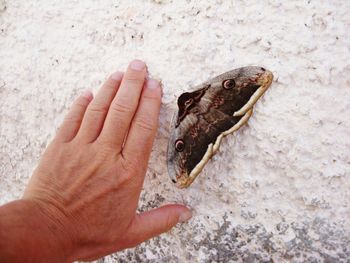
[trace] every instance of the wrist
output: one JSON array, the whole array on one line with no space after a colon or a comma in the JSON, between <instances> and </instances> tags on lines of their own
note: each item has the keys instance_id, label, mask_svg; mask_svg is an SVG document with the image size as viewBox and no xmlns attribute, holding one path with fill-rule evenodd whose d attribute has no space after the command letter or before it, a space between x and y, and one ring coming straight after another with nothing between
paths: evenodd
<instances>
[{"instance_id":1,"label":"wrist","mask_svg":"<svg viewBox=\"0 0 350 263\"><path fill-rule=\"evenodd\" d=\"M69 237L68 232L65 228L61 218L48 209L33 201L29 200L17 200L0 207L0 258L5 262L9 261L14 262L23 262L27 261L34 262L66 262L70 258L72 245Z\"/></svg>"}]
</instances>

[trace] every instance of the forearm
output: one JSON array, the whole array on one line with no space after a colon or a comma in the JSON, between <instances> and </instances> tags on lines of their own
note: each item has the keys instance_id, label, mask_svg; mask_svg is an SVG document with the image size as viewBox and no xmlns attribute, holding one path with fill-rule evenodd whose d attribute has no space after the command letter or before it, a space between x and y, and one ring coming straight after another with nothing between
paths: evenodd
<instances>
[{"instance_id":1,"label":"forearm","mask_svg":"<svg viewBox=\"0 0 350 263\"><path fill-rule=\"evenodd\" d=\"M68 253L60 239L59 235L55 235L55 232L59 230L43 212L39 208L35 203L27 200L17 200L0 207L0 262L63 262L67 261Z\"/></svg>"}]
</instances>

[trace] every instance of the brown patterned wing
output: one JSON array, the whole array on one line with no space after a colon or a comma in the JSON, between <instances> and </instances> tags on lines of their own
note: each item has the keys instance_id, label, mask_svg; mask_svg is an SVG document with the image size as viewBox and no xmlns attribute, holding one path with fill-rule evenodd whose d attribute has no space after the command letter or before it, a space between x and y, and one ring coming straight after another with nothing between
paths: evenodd
<instances>
[{"instance_id":1,"label":"brown patterned wing","mask_svg":"<svg viewBox=\"0 0 350 263\"><path fill-rule=\"evenodd\" d=\"M228 130L238 123L242 116L233 117L225 114L215 109L209 109L209 111L205 114L198 115L196 123L190 126L188 130L182 137L184 144L185 148L183 152L183 156L181 162L183 166L182 168L190 172L194 170L197 165L203 158L207 150L209 144L215 144L218 137L224 132ZM202 147L205 145L207 147Z\"/></svg>"},{"instance_id":2,"label":"brown patterned wing","mask_svg":"<svg viewBox=\"0 0 350 263\"><path fill-rule=\"evenodd\" d=\"M222 137L233 132L243 125L249 118L252 111L251 109L257 100L271 84L272 78L272 74L264 69L259 67L247 67L234 70L223 74L198 86L194 92L183 93L178 100L178 110L175 114L172 126L172 134L169 141L168 150L168 169L171 179L180 187L185 187L189 186L208 161L215 153L219 147Z\"/></svg>"}]
</instances>

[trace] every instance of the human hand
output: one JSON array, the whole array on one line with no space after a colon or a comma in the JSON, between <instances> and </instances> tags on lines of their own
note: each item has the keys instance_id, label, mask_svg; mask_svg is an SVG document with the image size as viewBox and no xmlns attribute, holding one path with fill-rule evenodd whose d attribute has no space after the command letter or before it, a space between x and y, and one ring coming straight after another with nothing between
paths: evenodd
<instances>
[{"instance_id":1,"label":"human hand","mask_svg":"<svg viewBox=\"0 0 350 263\"><path fill-rule=\"evenodd\" d=\"M43 224L47 224L51 237L57 241L58 248L52 248L65 256L65 260L92 260L113 252L133 246L170 229L176 224L188 220L191 216L190 210L182 205L169 205L137 215L136 210L154 138L156 133L161 100L161 89L157 80L147 79L147 69L143 62L135 60L129 66L126 72L113 74L102 87L94 99L89 91L79 97L72 106L56 136L46 150L25 191L23 201L31 203Z\"/></svg>"}]
</instances>

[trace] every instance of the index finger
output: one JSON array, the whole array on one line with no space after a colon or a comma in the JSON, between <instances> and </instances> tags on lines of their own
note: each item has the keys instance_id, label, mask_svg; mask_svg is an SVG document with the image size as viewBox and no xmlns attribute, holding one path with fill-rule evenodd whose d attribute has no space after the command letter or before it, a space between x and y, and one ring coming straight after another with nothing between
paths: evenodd
<instances>
[{"instance_id":1,"label":"index finger","mask_svg":"<svg viewBox=\"0 0 350 263\"><path fill-rule=\"evenodd\" d=\"M120 151L131 122L137 108L147 72L145 63L139 60L133 60L124 75L119 89L111 104L102 130L98 140L109 145L110 147L114 148L118 151Z\"/></svg>"},{"instance_id":2,"label":"index finger","mask_svg":"<svg viewBox=\"0 0 350 263\"><path fill-rule=\"evenodd\" d=\"M123 156L133 163L139 163L142 168L146 168L153 143L157 131L161 100L161 90L159 82L153 79L148 80L142 93L138 108L133 120L123 148Z\"/></svg>"}]
</instances>

